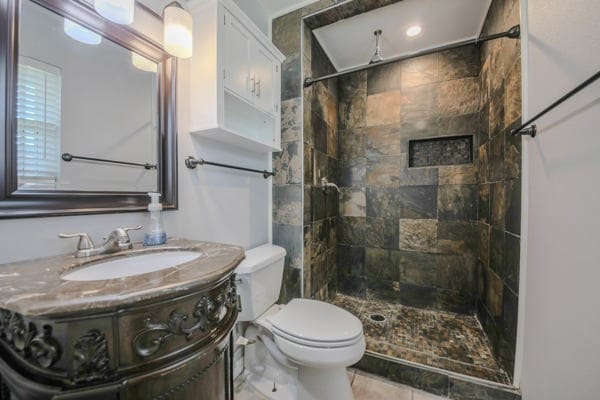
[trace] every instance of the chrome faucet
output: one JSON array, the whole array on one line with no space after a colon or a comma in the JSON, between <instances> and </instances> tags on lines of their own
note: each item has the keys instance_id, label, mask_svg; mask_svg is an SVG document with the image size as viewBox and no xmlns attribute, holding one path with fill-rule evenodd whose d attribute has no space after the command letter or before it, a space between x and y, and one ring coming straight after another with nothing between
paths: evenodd
<instances>
[{"instance_id":1,"label":"chrome faucet","mask_svg":"<svg viewBox=\"0 0 600 400\"><path fill-rule=\"evenodd\" d=\"M118 228L112 231L105 239L105 243L100 247L94 247L94 243L87 233L64 234L64 233L59 234L59 238L70 238L79 237L79 240L75 257L80 258L103 254L113 253L124 250L132 249L132 245L131 240L128 234L128 231L133 230L140 230L143 226L139 226L134 228Z\"/></svg>"},{"instance_id":2,"label":"chrome faucet","mask_svg":"<svg viewBox=\"0 0 600 400\"><path fill-rule=\"evenodd\" d=\"M322 178L321 179L321 187L324 192L329 188L332 187L336 189L338 193L341 193L340 189L336 184L332 182L328 182L328 180L324 177Z\"/></svg>"}]
</instances>

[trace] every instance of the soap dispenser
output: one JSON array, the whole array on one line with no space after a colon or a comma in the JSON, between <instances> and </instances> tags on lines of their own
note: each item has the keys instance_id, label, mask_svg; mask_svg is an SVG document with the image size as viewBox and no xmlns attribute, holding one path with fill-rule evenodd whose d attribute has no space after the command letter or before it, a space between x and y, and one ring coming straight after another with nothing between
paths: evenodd
<instances>
[{"instance_id":1,"label":"soap dispenser","mask_svg":"<svg viewBox=\"0 0 600 400\"><path fill-rule=\"evenodd\" d=\"M163 226L161 214L162 209L162 205L159 201L160 193L149 192L150 202L148 206L149 216L149 222L147 225L147 230L144 237L144 246L152 246L165 244L167 241L167 236Z\"/></svg>"}]
</instances>

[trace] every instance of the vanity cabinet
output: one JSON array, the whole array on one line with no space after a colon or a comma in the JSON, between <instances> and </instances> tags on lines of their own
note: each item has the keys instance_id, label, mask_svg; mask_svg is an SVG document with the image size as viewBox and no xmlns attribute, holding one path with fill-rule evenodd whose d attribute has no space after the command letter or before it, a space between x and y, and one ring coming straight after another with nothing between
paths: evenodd
<instances>
[{"instance_id":1,"label":"vanity cabinet","mask_svg":"<svg viewBox=\"0 0 600 400\"><path fill-rule=\"evenodd\" d=\"M75 259L69 255L1 266L10 273L0 278L0 399L35 400L101 400L180 399L233 400L232 333L240 305L236 291L235 268L243 258L243 250L235 246L171 239L170 244L162 247L166 251L197 251L206 255L196 260L163 270L124 278L99 281L68 281L63 278L67 271L112 257L126 257L145 252L159 251L140 247L119 254L86 259ZM20 275L11 271L21 271Z\"/></svg>"},{"instance_id":2,"label":"vanity cabinet","mask_svg":"<svg viewBox=\"0 0 600 400\"><path fill-rule=\"evenodd\" d=\"M194 54L190 63L190 130L192 134L210 138L257 152L280 151L280 130L281 64L285 58L267 38L231 0L207 0L191 10L194 17Z\"/></svg>"},{"instance_id":3,"label":"vanity cabinet","mask_svg":"<svg viewBox=\"0 0 600 400\"><path fill-rule=\"evenodd\" d=\"M0 386L20 399L113 399L117 400L162 399L172 398L183 399L232 400L232 382L230 333L237 317L237 299L234 282L230 279L205 290L140 307L120 308L114 312L83 316L77 315L37 318L0 308Z\"/></svg>"}]
</instances>

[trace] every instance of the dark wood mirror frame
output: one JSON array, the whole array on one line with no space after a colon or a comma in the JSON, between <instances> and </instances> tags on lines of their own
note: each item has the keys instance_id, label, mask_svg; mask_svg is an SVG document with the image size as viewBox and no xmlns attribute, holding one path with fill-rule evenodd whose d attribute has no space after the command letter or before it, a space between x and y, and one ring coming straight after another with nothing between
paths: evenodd
<instances>
[{"instance_id":1,"label":"dark wood mirror frame","mask_svg":"<svg viewBox=\"0 0 600 400\"><path fill-rule=\"evenodd\" d=\"M148 201L147 193L138 192L98 192L76 191L19 191L17 187L16 164L16 115L15 111L16 99L16 73L18 54L19 11L22 0L1 0L0 5L0 121L1 125L0 132L0 219L15 218L142 211L146 209ZM91 6L81 0L30 0L39 5L100 33L107 38L158 63L159 67L159 98L158 191L162 193L161 201L165 209L177 209L177 142L176 119L176 59L165 52L158 43L129 27L112 23L98 16ZM156 14L136 2L136 7L159 18Z\"/></svg>"}]
</instances>

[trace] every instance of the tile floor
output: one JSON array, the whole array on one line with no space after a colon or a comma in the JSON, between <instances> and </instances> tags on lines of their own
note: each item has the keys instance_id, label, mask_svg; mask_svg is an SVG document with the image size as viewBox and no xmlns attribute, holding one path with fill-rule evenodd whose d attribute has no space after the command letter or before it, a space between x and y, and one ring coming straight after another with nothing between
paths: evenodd
<instances>
[{"instance_id":1,"label":"tile floor","mask_svg":"<svg viewBox=\"0 0 600 400\"><path fill-rule=\"evenodd\" d=\"M444 400L443 398L419 391L407 386L397 384L379 377L355 370L349 368L348 375L351 382L354 396L354 400ZM235 396L235 400L267 400L255 392L250 388L243 384L237 386Z\"/></svg>"},{"instance_id":2,"label":"tile floor","mask_svg":"<svg viewBox=\"0 0 600 400\"><path fill-rule=\"evenodd\" d=\"M508 376L499 366L494 357L486 336L475 316L419 309L375 300L357 298L339 293L332 303L349 311L355 315L362 321L367 343L367 350L393 357L439 368L450 371L505 384L511 383Z\"/></svg>"}]
</instances>

